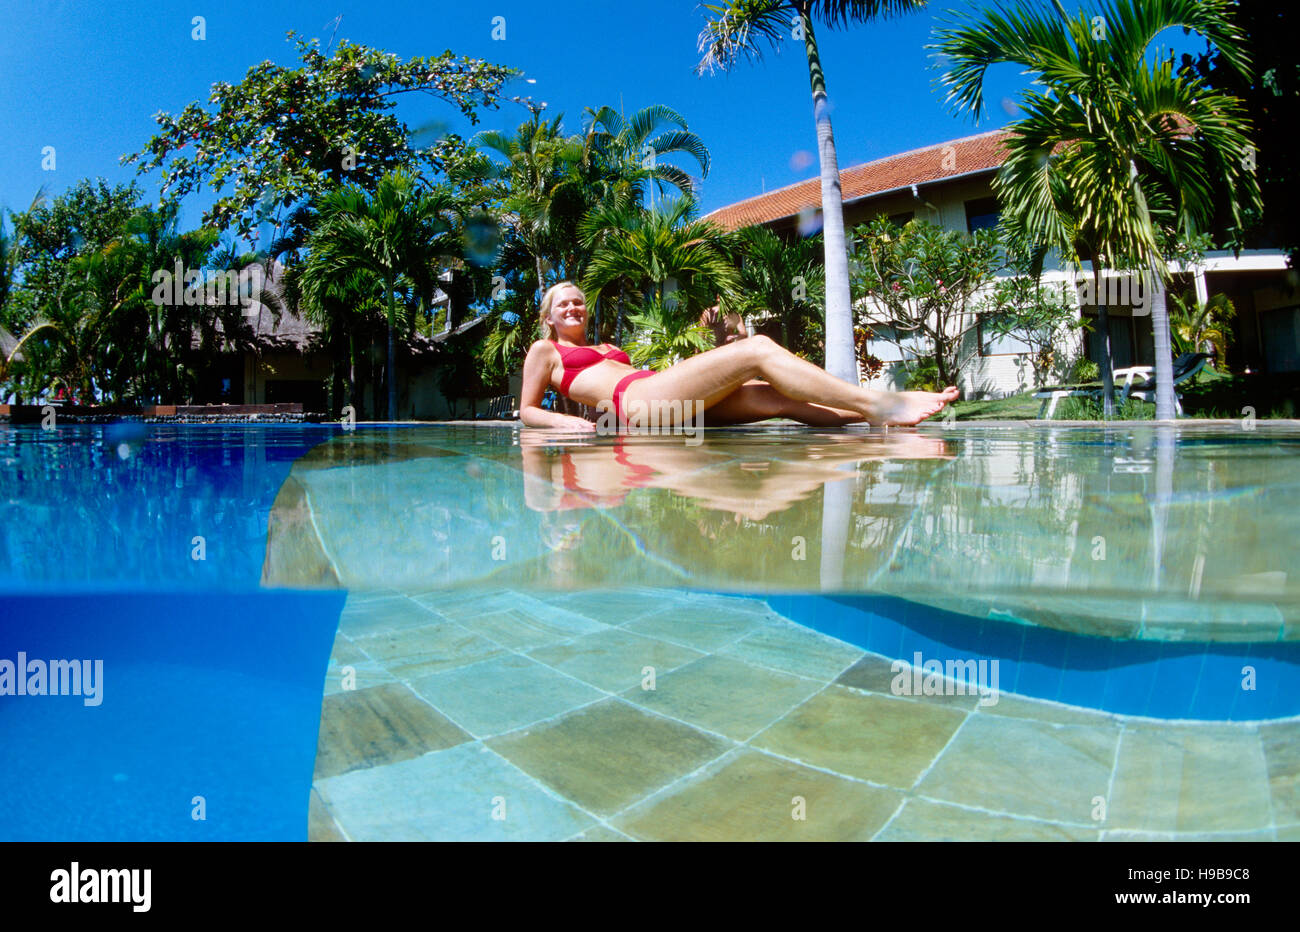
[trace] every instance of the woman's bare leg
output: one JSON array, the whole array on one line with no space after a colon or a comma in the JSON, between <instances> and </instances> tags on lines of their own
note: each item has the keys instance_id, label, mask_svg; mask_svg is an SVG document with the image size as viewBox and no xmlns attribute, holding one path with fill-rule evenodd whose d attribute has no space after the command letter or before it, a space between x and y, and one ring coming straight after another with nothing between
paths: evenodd
<instances>
[{"instance_id":1,"label":"woman's bare leg","mask_svg":"<svg viewBox=\"0 0 1300 932\"><path fill-rule=\"evenodd\" d=\"M711 350L678 363L652 377L633 382L626 390L624 405L631 401L689 401L697 403L707 410L752 378L762 378L786 398L859 413L873 424L913 425L936 413L957 397L957 388L951 387L940 393L916 392L893 393L864 389L832 376L821 368L796 356L766 337L759 335Z\"/></svg>"},{"instance_id":2,"label":"woman's bare leg","mask_svg":"<svg viewBox=\"0 0 1300 932\"><path fill-rule=\"evenodd\" d=\"M860 414L787 398L769 384L753 382L743 385L705 411L704 423L708 426L751 423L777 417L789 418L814 426L838 427L865 420Z\"/></svg>"}]
</instances>

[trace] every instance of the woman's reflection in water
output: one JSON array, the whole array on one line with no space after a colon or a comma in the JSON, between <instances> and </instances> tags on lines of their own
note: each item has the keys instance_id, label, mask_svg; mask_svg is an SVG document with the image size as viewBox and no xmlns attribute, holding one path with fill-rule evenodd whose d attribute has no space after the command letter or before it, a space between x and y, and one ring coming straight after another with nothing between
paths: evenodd
<instances>
[{"instance_id":1,"label":"woman's reflection in water","mask_svg":"<svg viewBox=\"0 0 1300 932\"><path fill-rule=\"evenodd\" d=\"M690 446L675 436L618 436L612 440L559 438L554 433L526 429L520 432L526 503L529 508L543 513L542 536L554 554L568 553L579 544L585 509L614 509L623 503L632 488L668 489L718 514L719 522L703 516L698 523L701 534L715 540L728 524L762 520L803 500L826 483L854 478L856 471L846 466L873 461L904 459L952 459L947 440L900 430L886 434L799 434L788 437L773 435L770 443L736 445L725 441Z\"/></svg>"}]
</instances>

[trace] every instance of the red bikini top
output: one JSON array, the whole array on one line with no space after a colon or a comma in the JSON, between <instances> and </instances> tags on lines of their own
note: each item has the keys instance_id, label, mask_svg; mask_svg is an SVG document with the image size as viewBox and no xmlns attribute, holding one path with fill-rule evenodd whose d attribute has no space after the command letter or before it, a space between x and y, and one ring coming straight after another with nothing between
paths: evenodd
<instances>
[{"instance_id":1,"label":"red bikini top","mask_svg":"<svg viewBox=\"0 0 1300 932\"><path fill-rule=\"evenodd\" d=\"M572 382L580 372L606 359L612 359L630 365L630 359L624 351L616 347L603 354L593 347L587 346L570 347L559 344L557 340L551 340L560 353L564 368L564 372L559 391L567 397L569 388Z\"/></svg>"}]
</instances>

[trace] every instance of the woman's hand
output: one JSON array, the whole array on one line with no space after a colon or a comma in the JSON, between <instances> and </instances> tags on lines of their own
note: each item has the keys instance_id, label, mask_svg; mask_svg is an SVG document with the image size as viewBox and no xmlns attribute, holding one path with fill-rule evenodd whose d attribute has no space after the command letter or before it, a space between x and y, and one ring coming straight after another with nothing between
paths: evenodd
<instances>
[{"instance_id":1,"label":"woman's hand","mask_svg":"<svg viewBox=\"0 0 1300 932\"><path fill-rule=\"evenodd\" d=\"M579 416L567 415L558 415L563 419L563 423L553 425L553 429L558 428L578 432L595 432L596 428L595 423Z\"/></svg>"}]
</instances>

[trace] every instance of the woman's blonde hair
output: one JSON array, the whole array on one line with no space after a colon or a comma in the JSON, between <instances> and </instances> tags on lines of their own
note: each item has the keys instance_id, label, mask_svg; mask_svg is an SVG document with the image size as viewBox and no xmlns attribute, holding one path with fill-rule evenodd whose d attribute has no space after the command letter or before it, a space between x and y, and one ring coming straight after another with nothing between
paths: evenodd
<instances>
[{"instance_id":1,"label":"woman's blonde hair","mask_svg":"<svg viewBox=\"0 0 1300 932\"><path fill-rule=\"evenodd\" d=\"M576 289L583 298L584 305L586 301L586 296L576 284L567 280L556 283L545 292L540 305L539 316L539 322L543 338L551 340L556 339L556 331L548 320L554 299L554 297L558 290L564 287L570 287Z\"/></svg>"}]
</instances>

